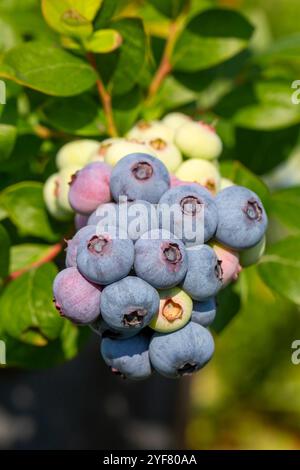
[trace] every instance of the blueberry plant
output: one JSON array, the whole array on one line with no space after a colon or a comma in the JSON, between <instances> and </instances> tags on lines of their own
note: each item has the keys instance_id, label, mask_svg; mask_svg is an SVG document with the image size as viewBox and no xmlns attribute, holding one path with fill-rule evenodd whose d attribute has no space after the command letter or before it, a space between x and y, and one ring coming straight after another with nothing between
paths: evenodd
<instances>
[{"instance_id":1,"label":"blueberry plant","mask_svg":"<svg viewBox=\"0 0 300 470\"><path fill-rule=\"evenodd\" d=\"M0 308L0 338L6 342L8 366L47 367L74 357L89 334L89 329L77 326L59 316L52 302L52 283L64 261L65 239L70 239L76 231L67 193L70 176L85 164L106 154L106 161L115 166L124 150L124 140L118 148L118 139L127 134L127 153L139 151L139 140L148 140L148 153L166 162L175 179L193 181L199 175L198 182L213 189L220 185L233 184L247 187L260 197L271 221L264 254L257 265L247 268L263 251L264 239L254 253L244 252L243 271L238 282L220 293L218 315L213 324L215 332L220 334L234 316L250 307L258 311L261 307L260 298L253 295L253 286L263 285L268 293L278 299L278 309L282 308L282 300L298 305L300 301L300 240L299 227L300 189L296 187L275 191L267 185L262 177L288 158L299 137L300 107L292 103L292 84L298 71L299 37L282 39L261 50L255 40L255 24L246 12L227 7L225 2L214 0L40 0L5 0L0 4L0 78L6 86L6 102L0 105L0 273L1 285ZM213 159L220 154L221 181ZM77 228L86 224L81 214L75 221ZM204 139L199 134L199 126L190 119L201 122ZM61 190L55 200L52 196L59 185ZM175 134L173 143L167 134L168 130ZM229 200L227 209L229 216L233 209ZM216 246L215 250L222 257L222 247ZM210 126L215 126L217 133L209 133ZM213 316L214 305L206 307ZM77 205L75 190L72 208ZM100 295L94 290L87 297ZM178 303L187 301L180 297ZM114 138L114 146L108 144Z\"/></svg>"}]
</instances>

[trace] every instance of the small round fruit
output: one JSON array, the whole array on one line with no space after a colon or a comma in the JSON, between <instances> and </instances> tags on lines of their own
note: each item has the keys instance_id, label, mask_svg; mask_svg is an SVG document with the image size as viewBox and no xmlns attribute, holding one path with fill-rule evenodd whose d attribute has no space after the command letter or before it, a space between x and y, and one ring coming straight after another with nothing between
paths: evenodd
<instances>
[{"instance_id":1,"label":"small round fruit","mask_svg":"<svg viewBox=\"0 0 300 470\"><path fill-rule=\"evenodd\" d=\"M186 323L190 320L193 307L193 301L183 290L177 287L172 288L174 289L162 290L159 292L160 298L159 310L154 317L149 325L155 331L164 333L176 331L186 325Z\"/></svg>"},{"instance_id":2,"label":"small round fruit","mask_svg":"<svg viewBox=\"0 0 300 470\"><path fill-rule=\"evenodd\" d=\"M90 226L86 226L82 228L72 237L74 238L71 239L66 241L67 245L66 252L66 266L67 268L72 267L76 267L77 265L77 255L78 247L81 241L85 241L87 243L92 236L94 235L95 231L95 227Z\"/></svg>"},{"instance_id":3,"label":"small round fruit","mask_svg":"<svg viewBox=\"0 0 300 470\"><path fill-rule=\"evenodd\" d=\"M70 185L73 175L77 172L78 168L75 166L70 166L60 170L59 175L59 182L57 194L58 202L61 208L62 207L64 210L72 212L74 211L70 205L68 196L69 196Z\"/></svg>"},{"instance_id":4,"label":"small round fruit","mask_svg":"<svg viewBox=\"0 0 300 470\"><path fill-rule=\"evenodd\" d=\"M169 232L164 230L152 230L142 235L135 245L135 252L134 267L136 274L154 287L160 289L171 288L181 282L185 275L187 268L187 258L184 244L177 238Z\"/></svg>"},{"instance_id":5,"label":"small round fruit","mask_svg":"<svg viewBox=\"0 0 300 470\"><path fill-rule=\"evenodd\" d=\"M205 327L210 326L213 322L216 316L217 309L216 308L216 301L214 297L212 297L202 302L198 301L193 301L193 309L191 319L191 321L199 324Z\"/></svg>"},{"instance_id":6,"label":"small round fruit","mask_svg":"<svg viewBox=\"0 0 300 470\"><path fill-rule=\"evenodd\" d=\"M56 219L61 221L65 221L70 220L72 216L72 212L64 210L58 203L58 195L60 183L60 178L58 173L55 173L48 178L44 184L43 191L43 196L46 207L50 214Z\"/></svg>"},{"instance_id":7,"label":"small round fruit","mask_svg":"<svg viewBox=\"0 0 300 470\"><path fill-rule=\"evenodd\" d=\"M90 329L95 333L102 338L119 339L125 339L129 338L138 334L140 330L136 329L128 329L120 331L115 330L110 327L100 315L96 320L89 324Z\"/></svg>"},{"instance_id":8,"label":"small round fruit","mask_svg":"<svg viewBox=\"0 0 300 470\"><path fill-rule=\"evenodd\" d=\"M101 285L107 285L117 281L127 276L132 268L134 260L134 247L133 243L128 237L127 233L119 228L113 227L108 227L105 231L100 227L89 226L94 230L88 241L85 239L81 240L77 249L77 255L76 260L79 271L90 281Z\"/></svg>"},{"instance_id":9,"label":"small round fruit","mask_svg":"<svg viewBox=\"0 0 300 470\"><path fill-rule=\"evenodd\" d=\"M168 230L183 241L186 245L193 246L201 244L210 239L214 236L217 227L218 219L218 212L214 200L209 191L199 185L193 183L180 186L174 187L167 191L161 198L159 202L158 209L159 223L161 228Z\"/></svg>"},{"instance_id":10,"label":"small round fruit","mask_svg":"<svg viewBox=\"0 0 300 470\"><path fill-rule=\"evenodd\" d=\"M151 375L152 371L149 355L149 338L142 333L131 338L125 339L117 339L103 338L101 342L101 354L105 362L114 374L122 377L123 378L128 378L134 380L141 380L145 379Z\"/></svg>"},{"instance_id":11,"label":"small round fruit","mask_svg":"<svg viewBox=\"0 0 300 470\"><path fill-rule=\"evenodd\" d=\"M129 201L140 200L144 200L154 204L158 202L163 193L170 187L170 178L166 167L160 160L150 155L142 153L133 153L121 159L113 169L111 176L110 187L114 200L119 203L119 197L126 196Z\"/></svg>"},{"instance_id":12,"label":"small round fruit","mask_svg":"<svg viewBox=\"0 0 300 470\"><path fill-rule=\"evenodd\" d=\"M175 143L182 152L185 155L190 158L196 158L212 160L220 156L222 149L222 142L220 138L213 127L201 122L189 121L178 128L175 137Z\"/></svg>"},{"instance_id":13,"label":"small round fruit","mask_svg":"<svg viewBox=\"0 0 300 470\"><path fill-rule=\"evenodd\" d=\"M65 168L69 166L75 166L79 169L86 165L89 161L93 153L97 152L100 146L100 142L93 140L83 139L67 143L61 148L57 155L56 160L57 168L61 169Z\"/></svg>"},{"instance_id":14,"label":"small round fruit","mask_svg":"<svg viewBox=\"0 0 300 470\"><path fill-rule=\"evenodd\" d=\"M111 167L105 163L99 162L95 162L89 164L75 174L72 179L69 192L69 201L72 208L77 212L86 215L92 213L101 203L111 202L110 185Z\"/></svg>"},{"instance_id":15,"label":"small round fruit","mask_svg":"<svg viewBox=\"0 0 300 470\"><path fill-rule=\"evenodd\" d=\"M99 148L94 151L91 156L88 162L88 163L97 162L101 162L105 161L105 159L107 152L113 144L120 142L124 142L122 138L108 138L99 143Z\"/></svg>"},{"instance_id":16,"label":"small round fruit","mask_svg":"<svg viewBox=\"0 0 300 470\"><path fill-rule=\"evenodd\" d=\"M184 280L181 287L195 300L201 301L217 294L223 286L223 277L222 262L218 259L216 254L210 246L206 245L200 245L194 248L187 249L188 263L188 269Z\"/></svg>"},{"instance_id":17,"label":"small round fruit","mask_svg":"<svg viewBox=\"0 0 300 470\"><path fill-rule=\"evenodd\" d=\"M225 247L218 243L214 242L211 245L215 252L217 256L219 261L221 261L222 274L223 282L223 288L230 284L232 282L237 280L242 268L240 264L239 257L239 253L235 251Z\"/></svg>"},{"instance_id":18,"label":"small round fruit","mask_svg":"<svg viewBox=\"0 0 300 470\"><path fill-rule=\"evenodd\" d=\"M165 125L171 129L176 132L182 125L188 123L186 122L191 122L191 118L188 116L182 113L178 112L172 112L165 115L165 116L162 120L162 121Z\"/></svg>"},{"instance_id":19,"label":"small round fruit","mask_svg":"<svg viewBox=\"0 0 300 470\"><path fill-rule=\"evenodd\" d=\"M213 195L219 190L221 179L221 177L217 167L211 162L205 160L197 159L190 159L182 163L176 172L176 177L184 181L197 183L203 186L209 190Z\"/></svg>"},{"instance_id":20,"label":"small round fruit","mask_svg":"<svg viewBox=\"0 0 300 470\"><path fill-rule=\"evenodd\" d=\"M255 246L262 238L266 231L268 222L266 213L260 198L252 191L244 187L235 185L227 188L218 193L215 200L218 211L219 221L216 233L216 239L222 244L236 250L243 250Z\"/></svg>"},{"instance_id":21,"label":"small round fruit","mask_svg":"<svg viewBox=\"0 0 300 470\"><path fill-rule=\"evenodd\" d=\"M155 333L150 341L149 352L151 364L157 372L169 378L176 378L196 372L205 366L212 356L214 351L214 343L213 338L209 331L204 327L193 322L189 322L186 326L174 332L165 334L161 333Z\"/></svg>"},{"instance_id":22,"label":"small round fruit","mask_svg":"<svg viewBox=\"0 0 300 470\"><path fill-rule=\"evenodd\" d=\"M156 157L156 152L144 143L126 139L124 139L112 144L107 150L105 157L105 162L111 165L111 166L115 166L121 159L130 154L135 153L143 153L151 155Z\"/></svg>"},{"instance_id":23,"label":"small round fruit","mask_svg":"<svg viewBox=\"0 0 300 470\"><path fill-rule=\"evenodd\" d=\"M132 139L136 139L141 141L145 141L160 138L169 142L172 142L174 138L174 130L169 127L163 123L159 121L139 121L128 133L126 138Z\"/></svg>"},{"instance_id":24,"label":"small round fruit","mask_svg":"<svg viewBox=\"0 0 300 470\"><path fill-rule=\"evenodd\" d=\"M239 253L241 267L248 267L252 265L257 264L260 259L263 255L265 250L266 244L266 238L264 235L261 241L257 244L251 248L244 250Z\"/></svg>"},{"instance_id":25,"label":"small round fruit","mask_svg":"<svg viewBox=\"0 0 300 470\"><path fill-rule=\"evenodd\" d=\"M65 317L78 324L87 324L93 322L100 314L100 304L101 292L100 287L88 282L79 272L74 266L61 271L56 277L53 285L54 301L55 305L61 316Z\"/></svg>"},{"instance_id":26,"label":"small round fruit","mask_svg":"<svg viewBox=\"0 0 300 470\"><path fill-rule=\"evenodd\" d=\"M114 330L118 331L139 330L148 325L159 308L159 296L156 290L150 284L137 277L129 276L104 288L101 299L101 314L106 323Z\"/></svg>"},{"instance_id":27,"label":"small round fruit","mask_svg":"<svg viewBox=\"0 0 300 470\"><path fill-rule=\"evenodd\" d=\"M179 167L182 162L182 156L179 150L172 142L168 142L160 138L156 138L148 141L147 142L148 147L152 150L155 156L164 163L169 172L173 172Z\"/></svg>"}]
</instances>

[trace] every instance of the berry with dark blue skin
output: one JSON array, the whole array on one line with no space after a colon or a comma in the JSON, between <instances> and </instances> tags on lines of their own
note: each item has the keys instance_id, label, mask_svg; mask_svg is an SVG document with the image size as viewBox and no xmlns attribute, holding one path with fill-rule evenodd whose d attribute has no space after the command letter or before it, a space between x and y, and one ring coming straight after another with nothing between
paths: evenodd
<instances>
[{"instance_id":1,"label":"berry with dark blue skin","mask_svg":"<svg viewBox=\"0 0 300 470\"><path fill-rule=\"evenodd\" d=\"M137 275L156 288L161 289L173 287L182 281L186 273L188 265L186 251L184 244L177 238L169 232L165 230L156 229L145 233L135 244L135 253L134 268Z\"/></svg>"},{"instance_id":2,"label":"berry with dark blue skin","mask_svg":"<svg viewBox=\"0 0 300 470\"><path fill-rule=\"evenodd\" d=\"M218 213L214 200L209 191L197 184L188 184L186 185L174 187L169 190L160 198L158 210L160 227L169 230L173 233L188 245L194 245L201 244L210 239L214 236L218 222ZM171 217L168 209L169 207L171 210Z\"/></svg>"},{"instance_id":3,"label":"berry with dark blue skin","mask_svg":"<svg viewBox=\"0 0 300 470\"><path fill-rule=\"evenodd\" d=\"M149 324L151 320L158 310L160 300L158 292L150 285L141 279L133 276L129 276L108 286L103 290L100 308L103 319L112 329L119 331L133 330L137 331Z\"/></svg>"},{"instance_id":4,"label":"berry with dark blue skin","mask_svg":"<svg viewBox=\"0 0 300 470\"><path fill-rule=\"evenodd\" d=\"M154 204L158 203L159 199L170 186L170 180L167 168L160 160L150 155L142 153L134 153L126 156L117 163L111 174L110 187L113 198L118 203L120 196L126 196L129 201L140 200L144 200Z\"/></svg>"},{"instance_id":5,"label":"berry with dark blue skin","mask_svg":"<svg viewBox=\"0 0 300 470\"><path fill-rule=\"evenodd\" d=\"M241 186L232 186L224 189L218 193L215 199L218 211L219 221L216 233L216 239L221 243L235 250L243 250L254 246L262 239L266 231L268 222L266 213L260 198L253 191Z\"/></svg>"},{"instance_id":6,"label":"berry with dark blue skin","mask_svg":"<svg viewBox=\"0 0 300 470\"><path fill-rule=\"evenodd\" d=\"M165 334L161 333L155 333L151 339L149 348L150 360L152 365L156 371L165 376L171 378L178 378L184 375L192 374L202 368L212 357L214 350L214 344L213 337L207 329L196 323L190 322L181 329L174 332Z\"/></svg>"},{"instance_id":7,"label":"berry with dark blue skin","mask_svg":"<svg viewBox=\"0 0 300 470\"><path fill-rule=\"evenodd\" d=\"M94 230L89 239L81 240L78 247L76 260L79 271L90 281L102 285L110 284L126 277L132 268L134 260L134 246L132 241L128 238L127 233L115 227L109 227L105 230L91 226Z\"/></svg>"},{"instance_id":8,"label":"berry with dark blue skin","mask_svg":"<svg viewBox=\"0 0 300 470\"><path fill-rule=\"evenodd\" d=\"M94 235L95 231L96 228L91 226L87 226L82 228L76 233L72 239L67 241L66 256L66 267L76 267L77 265L77 252L80 242L85 240L86 242Z\"/></svg>"},{"instance_id":9,"label":"berry with dark blue skin","mask_svg":"<svg viewBox=\"0 0 300 470\"><path fill-rule=\"evenodd\" d=\"M183 290L187 292L194 300L205 300L208 298L217 294L223 286L223 280L222 265L213 249L207 245L200 245L195 248L187 249L188 263L188 270L182 285Z\"/></svg>"},{"instance_id":10,"label":"berry with dark blue skin","mask_svg":"<svg viewBox=\"0 0 300 470\"><path fill-rule=\"evenodd\" d=\"M147 231L158 228L158 219L156 206L146 201L140 200L129 202L125 201L118 204L114 203L104 204L98 207L90 216L88 222L89 225L94 225L106 227L110 225L117 226L128 232L128 236L131 240L135 241Z\"/></svg>"},{"instance_id":11,"label":"berry with dark blue skin","mask_svg":"<svg viewBox=\"0 0 300 470\"><path fill-rule=\"evenodd\" d=\"M123 378L128 378L134 380L140 380L145 379L151 375L152 371L149 355L149 339L146 335L140 334L131 338L118 340L118 339L103 338L101 342L101 353L104 360L114 374L122 377Z\"/></svg>"},{"instance_id":12,"label":"berry with dark blue skin","mask_svg":"<svg viewBox=\"0 0 300 470\"><path fill-rule=\"evenodd\" d=\"M56 309L59 311L60 315L69 319L78 324L87 324L94 321L100 314L100 305L101 291L99 286L96 286L86 280L74 266L61 271L55 278L53 286L54 301Z\"/></svg>"},{"instance_id":13,"label":"berry with dark blue skin","mask_svg":"<svg viewBox=\"0 0 300 470\"><path fill-rule=\"evenodd\" d=\"M191 321L199 324L207 328L214 320L216 315L216 301L213 296L205 301L199 302L201 301L193 301L193 309L192 314Z\"/></svg>"}]
</instances>

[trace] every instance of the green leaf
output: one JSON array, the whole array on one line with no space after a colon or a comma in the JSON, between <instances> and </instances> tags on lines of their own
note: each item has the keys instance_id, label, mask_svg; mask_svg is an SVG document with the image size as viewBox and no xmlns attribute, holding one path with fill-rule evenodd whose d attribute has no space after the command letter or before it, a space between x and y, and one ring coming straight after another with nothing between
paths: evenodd
<instances>
[{"instance_id":1,"label":"green leaf","mask_svg":"<svg viewBox=\"0 0 300 470\"><path fill-rule=\"evenodd\" d=\"M68 35L80 38L88 37L93 31L92 22L96 15L102 3L102 0L42 0L42 11L45 18L48 23L53 29L62 34Z\"/></svg>"},{"instance_id":2,"label":"green leaf","mask_svg":"<svg viewBox=\"0 0 300 470\"><path fill-rule=\"evenodd\" d=\"M10 273L19 271L27 268L47 257L48 254L50 254L53 247L51 245L35 244L19 244L11 247L10 256L10 262L9 271Z\"/></svg>"},{"instance_id":3,"label":"green leaf","mask_svg":"<svg viewBox=\"0 0 300 470\"><path fill-rule=\"evenodd\" d=\"M300 237L297 236L284 239L275 244L270 246L261 260L259 266L259 271L265 283L272 289L286 298L299 305L300 305L300 292L299 288L300 280Z\"/></svg>"},{"instance_id":4,"label":"green leaf","mask_svg":"<svg viewBox=\"0 0 300 470\"><path fill-rule=\"evenodd\" d=\"M82 60L57 47L48 46L42 43L36 42L29 42L21 45L7 52L0 67L0 76L11 80L28 87L49 95L58 96L73 96L79 94L93 86L96 81L96 74L92 67Z\"/></svg>"},{"instance_id":5,"label":"green leaf","mask_svg":"<svg viewBox=\"0 0 300 470\"><path fill-rule=\"evenodd\" d=\"M63 320L56 311L52 301L53 296L52 291L52 285L54 278L57 273L57 269L53 263L47 263L40 267L29 271L10 283L5 290L0 300L1 322L2 327L10 336L21 341L38 346L43 346L47 344L49 340L56 339L60 334L63 324Z\"/></svg>"},{"instance_id":6,"label":"green leaf","mask_svg":"<svg viewBox=\"0 0 300 470\"><path fill-rule=\"evenodd\" d=\"M222 176L226 177L238 185L247 187L256 193L261 199L264 205L268 206L269 204L270 195L268 187L265 184L260 178L249 170L243 165L237 161L223 161L220 166Z\"/></svg>"},{"instance_id":7,"label":"green leaf","mask_svg":"<svg viewBox=\"0 0 300 470\"><path fill-rule=\"evenodd\" d=\"M270 215L276 218L285 226L289 228L294 229L298 231L300 230L299 218L300 210L300 187L293 187L291 188L283 189L276 192L271 195L270 206Z\"/></svg>"},{"instance_id":8,"label":"green leaf","mask_svg":"<svg viewBox=\"0 0 300 470\"><path fill-rule=\"evenodd\" d=\"M123 39L122 46L111 54L103 55L99 56L98 63L101 75L107 84L109 92L116 95L124 94L130 91L139 81L139 77L142 72L146 56L146 37L142 21L137 18L124 18L110 23L110 27L119 32Z\"/></svg>"},{"instance_id":9,"label":"green leaf","mask_svg":"<svg viewBox=\"0 0 300 470\"><path fill-rule=\"evenodd\" d=\"M186 3L186 1L184 0L149 0L149 4L150 3L161 13L166 16L171 18L175 18L179 15Z\"/></svg>"},{"instance_id":10,"label":"green leaf","mask_svg":"<svg viewBox=\"0 0 300 470\"><path fill-rule=\"evenodd\" d=\"M229 59L246 48L253 32L253 28L246 18L236 11L224 9L209 9L192 18L179 38L176 44L172 61L175 70L193 72L209 68Z\"/></svg>"},{"instance_id":11,"label":"green leaf","mask_svg":"<svg viewBox=\"0 0 300 470\"><path fill-rule=\"evenodd\" d=\"M2 160L6 160L10 155L13 150L15 143L17 135L17 131L15 126L4 124L0 124L0 161Z\"/></svg>"},{"instance_id":12,"label":"green leaf","mask_svg":"<svg viewBox=\"0 0 300 470\"><path fill-rule=\"evenodd\" d=\"M86 94L76 97L76 106L74 106L74 98L51 99L45 104L42 110L43 119L51 126L62 131L80 136L98 136L101 134L105 133L105 126L104 117L99 114L99 106L91 96Z\"/></svg>"},{"instance_id":13,"label":"green leaf","mask_svg":"<svg viewBox=\"0 0 300 470\"><path fill-rule=\"evenodd\" d=\"M113 16L118 6L119 2L119 0L103 0L102 5L95 19L94 24L96 29L100 29L101 28L106 27L109 21Z\"/></svg>"},{"instance_id":14,"label":"green leaf","mask_svg":"<svg viewBox=\"0 0 300 470\"><path fill-rule=\"evenodd\" d=\"M10 249L10 241L9 236L7 232L4 227L0 224L0 254L1 252L0 261L0 285L2 284L2 280L6 277L7 277L9 271Z\"/></svg>"},{"instance_id":15,"label":"green leaf","mask_svg":"<svg viewBox=\"0 0 300 470\"><path fill-rule=\"evenodd\" d=\"M275 130L280 129L294 125L300 122L300 110L296 105L287 106L278 104L264 103L258 104L243 108L239 111L237 113L234 118L234 123L238 126L251 129L264 130Z\"/></svg>"},{"instance_id":16,"label":"green leaf","mask_svg":"<svg viewBox=\"0 0 300 470\"><path fill-rule=\"evenodd\" d=\"M122 37L119 32L112 29L104 29L95 32L90 38L85 41L85 48L89 51L97 53L108 53L113 51L117 49L122 43Z\"/></svg>"},{"instance_id":17,"label":"green leaf","mask_svg":"<svg viewBox=\"0 0 300 470\"><path fill-rule=\"evenodd\" d=\"M121 96L116 97L113 101L113 105L115 121L120 135L124 135L133 126L137 119L139 115L141 109L142 101L142 94L139 88L136 87L128 93Z\"/></svg>"},{"instance_id":18,"label":"green leaf","mask_svg":"<svg viewBox=\"0 0 300 470\"><path fill-rule=\"evenodd\" d=\"M299 33L288 36L282 37L273 42L273 43L269 49L256 57L256 60L261 63L277 62L284 61L284 62L291 61L293 62L299 60L300 50L300 34Z\"/></svg>"},{"instance_id":19,"label":"green leaf","mask_svg":"<svg viewBox=\"0 0 300 470\"><path fill-rule=\"evenodd\" d=\"M43 199L43 184L36 182L21 182L6 188L0 195L0 205L6 212L11 221L17 226L22 235L31 235L42 238L49 241L57 240L58 236L53 230L50 224Z\"/></svg>"}]
</instances>

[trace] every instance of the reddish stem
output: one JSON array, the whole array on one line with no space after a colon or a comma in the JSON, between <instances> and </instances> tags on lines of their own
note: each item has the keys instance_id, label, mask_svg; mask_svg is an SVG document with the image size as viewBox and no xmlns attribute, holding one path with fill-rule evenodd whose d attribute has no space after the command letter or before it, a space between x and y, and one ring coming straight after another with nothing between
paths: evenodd
<instances>
[{"instance_id":1,"label":"reddish stem","mask_svg":"<svg viewBox=\"0 0 300 470\"><path fill-rule=\"evenodd\" d=\"M114 120L113 114L112 105L111 95L107 91L100 76L97 66L95 58L93 54L89 52L87 56L89 62L96 72L98 77L96 83L97 88L100 99L102 103L103 108L107 123L107 130L110 136L115 138L118 134Z\"/></svg>"}]
</instances>

